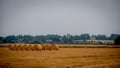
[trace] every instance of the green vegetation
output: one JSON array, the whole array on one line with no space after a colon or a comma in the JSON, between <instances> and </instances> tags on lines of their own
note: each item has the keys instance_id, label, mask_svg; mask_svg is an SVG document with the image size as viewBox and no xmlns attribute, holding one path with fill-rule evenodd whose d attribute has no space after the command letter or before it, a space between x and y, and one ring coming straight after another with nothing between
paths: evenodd
<instances>
[{"instance_id":1,"label":"green vegetation","mask_svg":"<svg viewBox=\"0 0 120 68\"><path fill-rule=\"evenodd\" d=\"M67 35L62 36L55 34L57 35L51 34L47 34L49 35L38 35L34 36L28 35L11 35L4 37L1 36L0 39L0 43L30 43L34 44L47 43L56 43L69 44L73 44L75 40L83 40L85 43L85 40L91 40L89 39L100 40L116 40L114 39L120 35L116 34L111 34L111 36L109 37L105 35L91 35L91 36L88 34L74 35L67 34ZM102 44L100 41L99 44Z\"/></svg>"},{"instance_id":2,"label":"green vegetation","mask_svg":"<svg viewBox=\"0 0 120 68\"><path fill-rule=\"evenodd\" d=\"M120 45L120 36L119 36L113 41L115 41L115 45Z\"/></svg>"},{"instance_id":3,"label":"green vegetation","mask_svg":"<svg viewBox=\"0 0 120 68\"><path fill-rule=\"evenodd\" d=\"M111 45L107 46L109 45L82 45L78 46L72 45L74 46L65 45L67 46L58 46L61 48L120 48L120 46Z\"/></svg>"}]
</instances>

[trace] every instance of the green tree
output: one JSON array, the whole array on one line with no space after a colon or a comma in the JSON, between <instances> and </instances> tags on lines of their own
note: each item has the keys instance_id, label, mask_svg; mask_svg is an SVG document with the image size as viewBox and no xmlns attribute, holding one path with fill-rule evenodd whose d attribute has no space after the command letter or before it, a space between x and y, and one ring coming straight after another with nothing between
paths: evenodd
<instances>
[{"instance_id":1,"label":"green tree","mask_svg":"<svg viewBox=\"0 0 120 68\"><path fill-rule=\"evenodd\" d=\"M114 40L120 35L116 34L111 34L110 38L108 39L113 40Z\"/></svg>"},{"instance_id":2,"label":"green tree","mask_svg":"<svg viewBox=\"0 0 120 68\"><path fill-rule=\"evenodd\" d=\"M81 40L86 40L90 39L90 35L88 34L81 34L80 36Z\"/></svg>"},{"instance_id":3,"label":"green tree","mask_svg":"<svg viewBox=\"0 0 120 68\"><path fill-rule=\"evenodd\" d=\"M33 41L34 41L34 36L28 35L24 35L23 38L23 42L25 43L29 43Z\"/></svg>"},{"instance_id":4,"label":"green tree","mask_svg":"<svg viewBox=\"0 0 120 68\"><path fill-rule=\"evenodd\" d=\"M3 40L8 43L13 43L17 42L17 39L15 35L12 35L5 37Z\"/></svg>"},{"instance_id":5,"label":"green tree","mask_svg":"<svg viewBox=\"0 0 120 68\"><path fill-rule=\"evenodd\" d=\"M114 40L115 44L116 45L120 45L120 35Z\"/></svg>"},{"instance_id":6,"label":"green tree","mask_svg":"<svg viewBox=\"0 0 120 68\"><path fill-rule=\"evenodd\" d=\"M98 40L108 40L109 39L105 34L103 35L98 35L94 37Z\"/></svg>"},{"instance_id":7,"label":"green tree","mask_svg":"<svg viewBox=\"0 0 120 68\"><path fill-rule=\"evenodd\" d=\"M4 37L0 37L0 41L2 41Z\"/></svg>"}]
</instances>

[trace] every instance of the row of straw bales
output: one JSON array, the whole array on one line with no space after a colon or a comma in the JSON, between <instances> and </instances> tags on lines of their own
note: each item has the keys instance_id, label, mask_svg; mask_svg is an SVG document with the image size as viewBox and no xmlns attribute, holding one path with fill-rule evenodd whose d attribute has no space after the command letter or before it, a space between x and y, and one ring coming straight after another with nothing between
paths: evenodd
<instances>
[{"instance_id":1,"label":"row of straw bales","mask_svg":"<svg viewBox=\"0 0 120 68\"><path fill-rule=\"evenodd\" d=\"M48 50L59 50L59 46L55 44L11 44L7 47L11 50L18 50L16 51L20 50L31 51L35 51Z\"/></svg>"}]
</instances>

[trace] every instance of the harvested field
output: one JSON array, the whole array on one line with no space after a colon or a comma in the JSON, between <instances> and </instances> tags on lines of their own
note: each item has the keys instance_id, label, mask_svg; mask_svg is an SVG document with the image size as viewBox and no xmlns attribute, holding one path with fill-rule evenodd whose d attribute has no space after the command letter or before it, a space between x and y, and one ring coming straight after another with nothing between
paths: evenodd
<instances>
[{"instance_id":1,"label":"harvested field","mask_svg":"<svg viewBox=\"0 0 120 68\"><path fill-rule=\"evenodd\" d=\"M59 48L59 50L55 51L57 50L51 50L53 51L48 50L36 51L31 51L33 50L28 51L22 50L24 51L18 50L20 51L15 50L15 51L10 50L6 47L0 47L0 68L2 67L21 68L120 68L120 48Z\"/></svg>"}]
</instances>

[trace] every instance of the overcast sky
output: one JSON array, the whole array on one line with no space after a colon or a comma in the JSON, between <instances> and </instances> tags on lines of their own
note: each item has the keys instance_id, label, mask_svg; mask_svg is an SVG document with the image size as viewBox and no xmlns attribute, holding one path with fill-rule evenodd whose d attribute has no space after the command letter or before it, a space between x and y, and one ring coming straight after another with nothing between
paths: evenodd
<instances>
[{"instance_id":1,"label":"overcast sky","mask_svg":"<svg viewBox=\"0 0 120 68\"><path fill-rule=\"evenodd\" d=\"M13 35L26 34L35 35L39 35L54 34L63 35L69 33L73 35L77 35L85 33L94 34L103 34L110 35L111 33L120 34L120 0L0 0L0 36Z\"/></svg>"}]
</instances>

